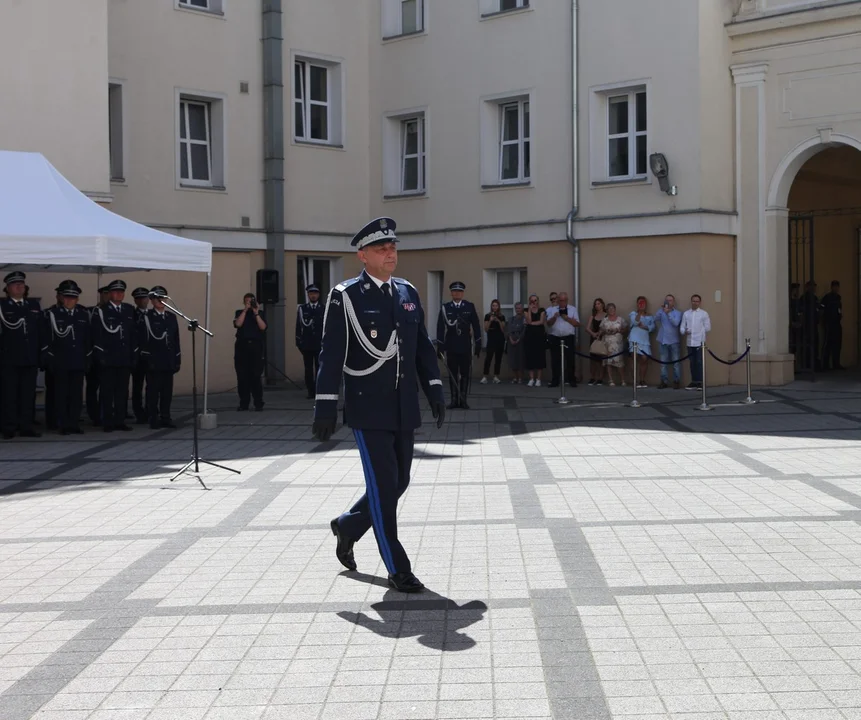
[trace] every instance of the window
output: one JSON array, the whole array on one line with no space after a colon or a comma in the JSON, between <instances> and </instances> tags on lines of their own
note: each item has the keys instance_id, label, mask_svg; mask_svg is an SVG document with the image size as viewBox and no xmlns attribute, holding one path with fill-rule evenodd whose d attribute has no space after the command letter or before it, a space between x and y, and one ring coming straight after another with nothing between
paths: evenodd
<instances>
[{"instance_id":1,"label":"window","mask_svg":"<svg viewBox=\"0 0 861 720\"><path fill-rule=\"evenodd\" d=\"M308 301L305 289L310 283L315 283L319 286L321 293L321 301L325 302L328 297L331 285L331 262L327 259L308 257L297 257L297 303L302 304Z\"/></svg>"},{"instance_id":2,"label":"window","mask_svg":"<svg viewBox=\"0 0 861 720\"><path fill-rule=\"evenodd\" d=\"M530 8L530 0L480 0L480 12L483 17L518 10Z\"/></svg>"},{"instance_id":3,"label":"window","mask_svg":"<svg viewBox=\"0 0 861 720\"><path fill-rule=\"evenodd\" d=\"M123 86L118 83L110 83L108 96L109 126L109 152L111 180L123 182L125 173L124 164L124 138L123 115Z\"/></svg>"},{"instance_id":4,"label":"window","mask_svg":"<svg viewBox=\"0 0 861 720\"><path fill-rule=\"evenodd\" d=\"M382 32L383 40L401 36L422 33L425 29L425 0L381 0L382 4L381 12L382 16Z\"/></svg>"},{"instance_id":5,"label":"window","mask_svg":"<svg viewBox=\"0 0 861 720\"><path fill-rule=\"evenodd\" d=\"M195 10L218 15L222 15L224 10L224 4L225 0L176 0L176 8Z\"/></svg>"},{"instance_id":6,"label":"window","mask_svg":"<svg viewBox=\"0 0 861 720\"><path fill-rule=\"evenodd\" d=\"M191 187L223 190L226 185L225 126L224 97L218 94L204 95L184 91L177 89L177 156L176 160L178 187Z\"/></svg>"},{"instance_id":7,"label":"window","mask_svg":"<svg viewBox=\"0 0 861 720\"><path fill-rule=\"evenodd\" d=\"M501 269L495 271L495 290L494 297L499 300L502 313L508 318L514 315L514 305L518 302L526 303L528 292L527 271L524 267L515 269Z\"/></svg>"},{"instance_id":8,"label":"window","mask_svg":"<svg viewBox=\"0 0 861 720\"><path fill-rule=\"evenodd\" d=\"M480 123L480 173L482 189L496 189L508 186L532 185L531 127L533 102L529 91L520 91L501 95L481 98Z\"/></svg>"},{"instance_id":9,"label":"window","mask_svg":"<svg viewBox=\"0 0 861 720\"><path fill-rule=\"evenodd\" d=\"M390 199L413 196L425 197L428 186L427 151L428 126L427 121L426 108L413 108L384 114L382 145L383 196Z\"/></svg>"},{"instance_id":10,"label":"window","mask_svg":"<svg viewBox=\"0 0 861 720\"><path fill-rule=\"evenodd\" d=\"M336 145L340 144L340 111L341 81L340 64L319 60L301 58L294 61L294 138L299 141L323 144Z\"/></svg>"},{"instance_id":11,"label":"window","mask_svg":"<svg viewBox=\"0 0 861 720\"><path fill-rule=\"evenodd\" d=\"M416 192L423 192L425 188L425 175L424 171L425 159L424 137L425 133L424 117L417 117L401 121L401 132L402 136L401 149L401 192L405 193Z\"/></svg>"},{"instance_id":12,"label":"window","mask_svg":"<svg viewBox=\"0 0 861 720\"><path fill-rule=\"evenodd\" d=\"M647 173L647 97L645 89L607 97L607 161L608 175L610 179L645 177Z\"/></svg>"},{"instance_id":13,"label":"window","mask_svg":"<svg viewBox=\"0 0 861 720\"><path fill-rule=\"evenodd\" d=\"M180 105L180 178L184 184L212 185L211 124L211 103L186 100L181 100Z\"/></svg>"},{"instance_id":14,"label":"window","mask_svg":"<svg viewBox=\"0 0 861 720\"><path fill-rule=\"evenodd\" d=\"M529 101L518 101L500 105L500 133L499 178L500 182L527 182L530 178L530 142Z\"/></svg>"}]
</instances>

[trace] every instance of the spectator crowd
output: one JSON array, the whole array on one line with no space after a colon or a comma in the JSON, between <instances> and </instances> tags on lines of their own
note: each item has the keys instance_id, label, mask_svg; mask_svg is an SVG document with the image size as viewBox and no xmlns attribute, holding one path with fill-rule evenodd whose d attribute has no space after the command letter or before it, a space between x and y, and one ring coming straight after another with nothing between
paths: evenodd
<instances>
[{"instance_id":1,"label":"spectator crowd","mask_svg":"<svg viewBox=\"0 0 861 720\"><path fill-rule=\"evenodd\" d=\"M638 388L647 388L646 377L651 361L660 361L660 382L657 389L680 389L682 384L682 361L688 358L691 378L685 389L696 390L702 387L702 348L711 329L709 313L703 309L701 295L693 294L688 310L679 310L674 295L666 294L658 310L652 310L646 297L638 296L631 311L620 313L615 303L595 297L588 317L582 321L577 308L569 304L567 292L549 294L549 306L543 307L537 294L529 295L526 307L520 301L514 305L514 315L508 319L501 313L499 301L493 300L483 321L486 340L482 384L502 382L499 377L504 356L512 373L511 383L540 388L545 379L549 354L550 377L547 387L558 387L563 381L574 387L578 384L574 371L575 354L585 345L576 343L579 332L588 340L589 386L636 384Z\"/></svg>"}]
</instances>

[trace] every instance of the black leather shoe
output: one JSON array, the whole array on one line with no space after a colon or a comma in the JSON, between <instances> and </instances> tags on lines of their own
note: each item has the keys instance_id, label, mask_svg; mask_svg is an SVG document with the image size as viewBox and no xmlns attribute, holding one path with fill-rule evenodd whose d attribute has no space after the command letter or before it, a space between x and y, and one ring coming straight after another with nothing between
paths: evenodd
<instances>
[{"instance_id":1,"label":"black leather shoe","mask_svg":"<svg viewBox=\"0 0 861 720\"><path fill-rule=\"evenodd\" d=\"M121 424L115 427L117 428L115 429L126 432L132 431L132 427L129 426L125 424Z\"/></svg>"},{"instance_id":2,"label":"black leather shoe","mask_svg":"<svg viewBox=\"0 0 861 720\"><path fill-rule=\"evenodd\" d=\"M39 438L42 436L41 433L31 429L27 430L23 430L19 432L20 437Z\"/></svg>"},{"instance_id":3,"label":"black leather shoe","mask_svg":"<svg viewBox=\"0 0 861 720\"><path fill-rule=\"evenodd\" d=\"M330 526L334 535L337 539L336 556L340 563L349 570L354 571L357 569L353 550L354 542L346 537L341 531L338 522L337 518L331 521Z\"/></svg>"},{"instance_id":4,"label":"black leather shoe","mask_svg":"<svg viewBox=\"0 0 861 720\"><path fill-rule=\"evenodd\" d=\"M160 420L160 424L162 428L175 429L178 427L170 418L166 420Z\"/></svg>"},{"instance_id":5,"label":"black leather shoe","mask_svg":"<svg viewBox=\"0 0 861 720\"><path fill-rule=\"evenodd\" d=\"M452 402L446 406L448 410L458 409L460 406L457 402Z\"/></svg>"},{"instance_id":6,"label":"black leather shoe","mask_svg":"<svg viewBox=\"0 0 861 720\"><path fill-rule=\"evenodd\" d=\"M3 432L2 435L3 439L10 440L14 438L16 433L12 432Z\"/></svg>"},{"instance_id":7,"label":"black leather shoe","mask_svg":"<svg viewBox=\"0 0 861 720\"><path fill-rule=\"evenodd\" d=\"M421 592L425 587L412 572L400 572L402 573L389 574L388 579L389 585L396 590L406 593L412 593Z\"/></svg>"},{"instance_id":8,"label":"black leather shoe","mask_svg":"<svg viewBox=\"0 0 861 720\"><path fill-rule=\"evenodd\" d=\"M471 408L470 407L466 400L463 400L460 404L460 408L465 410L469 410Z\"/></svg>"},{"instance_id":9,"label":"black leather shoe","mask_svg":"<svg viewBox=\"0 0 861 720\"><path fill-rule=\"evenodd\" d=\"M84 432L80 426L75 426L71 428L70 427L69 432L72 434L84 434Z\"/></svg>"},{"instance_id":10,"label":"black leather shoe","mask_svg":"<svg viewBox=\"0 0 861 720\"><path fill-rule=\"evenodd\" d=\"M238 412L243 412L248 411L249 407L239 406L237 409Z\"/></svg>"}]
</instances>

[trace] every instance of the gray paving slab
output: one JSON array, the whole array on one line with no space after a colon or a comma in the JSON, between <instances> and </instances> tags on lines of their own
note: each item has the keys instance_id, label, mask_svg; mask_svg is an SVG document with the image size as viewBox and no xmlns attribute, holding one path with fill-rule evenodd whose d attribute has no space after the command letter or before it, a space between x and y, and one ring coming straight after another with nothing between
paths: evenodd
<instances>
[{"instance_id":1,"label":"gray paving slab","mask_svg":"<svg viewBox=\"0 0 861 720\"><path fill-rule=\"evenodd\" d=\"M581 388L566 391L570 406L554 404L558 391L508 386L477 388L470 412L454 411L442 431L427 423L417 434L412 483L400 509L401 536L429 592L409 597L389 590L372 537L356 545L360 573L345 573L335 560L328 521L360 495L364 477L351 434L343 428L324 446L309 438L310 403L294 392L270 392L265 413L236 413L232 397L213 397L220 427L203 433L202 453L241 472L205 471L206 491L190 475L168 482L190 451L191 430L133 432L115 440L95 431L70 441L47 435L40 440L4 443L0 454L0 713L1 720L166 720L374 718L544 718L588 720L807 720L861 717L861 433L861 386L796 386L756 391L760 405L740 406L739 388L719 388L709 395L713 413L698 413L699 395L650 389L640 393L641 409L628 408L630 388Z\"/></svg>"}]
</instances>

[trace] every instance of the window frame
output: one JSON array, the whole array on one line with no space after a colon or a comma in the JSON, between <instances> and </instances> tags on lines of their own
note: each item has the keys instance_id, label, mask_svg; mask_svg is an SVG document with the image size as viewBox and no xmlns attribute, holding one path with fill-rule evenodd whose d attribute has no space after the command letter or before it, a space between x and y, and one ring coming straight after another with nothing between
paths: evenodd
<instances>
[{"instance_id":1,"label":"window frame","mask_svg":"<svg viewBox=\"0 0 861 720\"><path fill-rule=\"evenodd\" d=\"M403 22L404 4L413 0L398 0L398 7L399 31L398 36L406 36L419 34L424 32L424 20L425 0L414 0L416 4L416 8L415 12L416 30L405 31Z\"/></svg>"},{"instance_id":2,"label":"window frame","mask_svg":"<svg viewBox=\"0 0 861 720\"><path fill-rule=\"evenodd\" d=\"M631 185L648 185L652 183L648 162L652 129L654 125L650 97L652 93L652 82L650 78L644 77L589 87L589 120L588 139L589 149L588 158L590 187L597 188ZM627 95L628 101L628 131L633 133L633 139L629 138L628 148L629 152L628 167L629 175L610 176L610 144L609 123L610 99ZM646 159L645 173L636 174L636 137L645 137ZM636 96L640 93L645 93L645 131L636 131ZM630 174L632 167L635 172Z\"/></svg>"},{"instance_id":3,"label":"window frame","mask_svg":"<svg viewBox=\"0 0 861 720\"><path fill-rule=\"evenodd\" d=\"M109 77L108 89L109 143L110 183L123 185L126 181L128 152L127 151L125 82Z\"/></svg>"},{"instance_id":4,"label":"window frame","mask_svg":"<svg viewBox=\"0 0 861 720\"><path fill-rule=\"evenodd\" d=\"M479 0L480 12L480 18L484 19L503 16L513 13L517 13L532 10L531 0L515 0L515 7L503 8L503 0Z\"/></svg>"},{"instance_id":5,"label":"window frame","mask_svg":"<svg viewBox=\"0 0 861 720\"><path fill-rule=\"evenodd\" d=\"M415 0L416 6L415 30L406 31L404 27L404 4L410 0L380 0L381 28L381 39L383 43L394 40L418 36L426 34L428 21L427 10L427 0Z\"/></svg>"},{"instance_id":6,"label":"window frame","mask_svg":"<svg viewBox=\"0 0 861 720\"><path fill-rule=\"evenodd\" d=\"M185 127L187 138L182 137L182 117L180 121L180 129L178 135L180 166L179 177L181 184L189 186L206 187L213 187L213 165L212 102L184 96L179 100L179 113L184 116ZM189 116L189 106L199 106L204 108L205 128L206 140L191 139ZM194 178L193 161L191 150L194 145L206 147L207 167L208 180L199 180ZM187 167L190 177L183 177L181 169L182 165L183 144L187 145L186 152L186 159Z\"/></svg>"},{"instance_id":7,"label":"window frame","mask_svg":"<svg viewBox=\"0 0 861 720\"><path fill-rule=\"evenodd\" d=\"M225 6L228 0L198 0L206 3L205 7L192 4L196 0L175 0L175 9L183 11L187 11L215 17L223 17L225 13Z\"/></svg>"},{"instance_id":8,"label":"window frame","mask_svg":"<svg viewBox=\"0 0 861 720\"><path fill-rule=\"evenodd\" d=\"M227 97L224 93L209 92L188 88L175 87L175 94L175 189L180 190L211 192L224 192L227 186L228 166L228 120ZM185 141L181 139L181 108L183 103L202 104L208 105L207 130L209 147L208 158L210 182L182 178L182 145ZM186 133L191 129L186 125Z\"/></svg>"},{"instance_id":9,"label":"window frame","mask_svg":"<svg viewBox=\"0 0 861 720\"><path fill-rule=\"evenodd\" d=\"M523 184L531 182L531 107L529 98L521 98L513 101L499 103L498 131L499 135L499 161L497 177L500 185L511 184ZM518 145L518 172L516 178L503 178L503 172L505 157L505 148L514 144ZM517 106L518 128L518 136L516 140L505 140L506 118L506 110ZM530 175L525 174L526 145L529 145L530 165ZM530 117L529 134L526 133L524 119L528 113Z\"/></svg>"},{"instance_id":10,"label":"window frame","mask_svg":"<svg viewBox=\"0 0 861 720\"><path fill-rule=\"evenodd\" d=\"M528 267L509 267L507 268L496 268L491 270L493 279L493 288L491 300L496 299L500 300L500 310L505 316L507 321L514 316L514 305L519 302L526 304L526 300L528 297ZM507 273L512 275L512 290L513 298L511 304L503 304L500 299L499 290L499 276L503 273ZM526 283L521 282L525 273L526 277ZM488 310L490 301L486 303Z\"/></svg>"},{"instance_id":11,"label":"window frame","mask_svg":"<svg viewBox=\"0 0 861 720\"><path fill-rule=\"evenodd\" d=\"M609 93L606 98L605 129L606 141L605 145L607 178L611 181L640 180L648 177L648 93L646 88L635 88L625 92ZM611 175L611 169L612 162L611 145L613 140L619 140L627 137L628 153L628 172L623 175ZM611 108L616 100L627 102L627 132L611 134L610 129ZM638 140L641 136L646 140L646 166L642 173L637 172L637 164ZM642 94L646 107L646 129L641 131L637 129L638 105L638 98Z\"/></svg>"},{"instance_id":12,"label":"window frame","mask_svg":"<svg viewBox=\"0 0 861 720\"><path fill-rule=\"evenodd\" d=\"M332 70L330 66L310 59L296 57L294 61L294 86L296 82L296 66L302 66L301 75L301 80L298 87L294 87L293 105L294 109L294 122L293 131L295 140L299 142L326 145L332 145ZM310 138L311 110L314 106L325 108L327 138ZM312 68L323 70L326 74L326 101L312 100L310 90ZM296 133L296 121L297 106L301 104L304 136L300 137ZM296 97L296 90L300 90L300 97Z\"/></svg>"},{"instance_id":13,"label":"window frame","mask_svg":"<svg viewBox=\"0 0 861 720\"><path fill-rule=\"evenodd\" d=\"M425 172L426 150L425 136L426 132L426 124L424 115L418 115L411 117L405 117L400 120L400 195L407 195L422 194L426 192L426 176ZM414 157L417 162L417 187L410 189L406 188L406 162ZM417 129L417 152L408 154L406 150L408 125L415 122Z\"/></svg>"}]
</instances>

